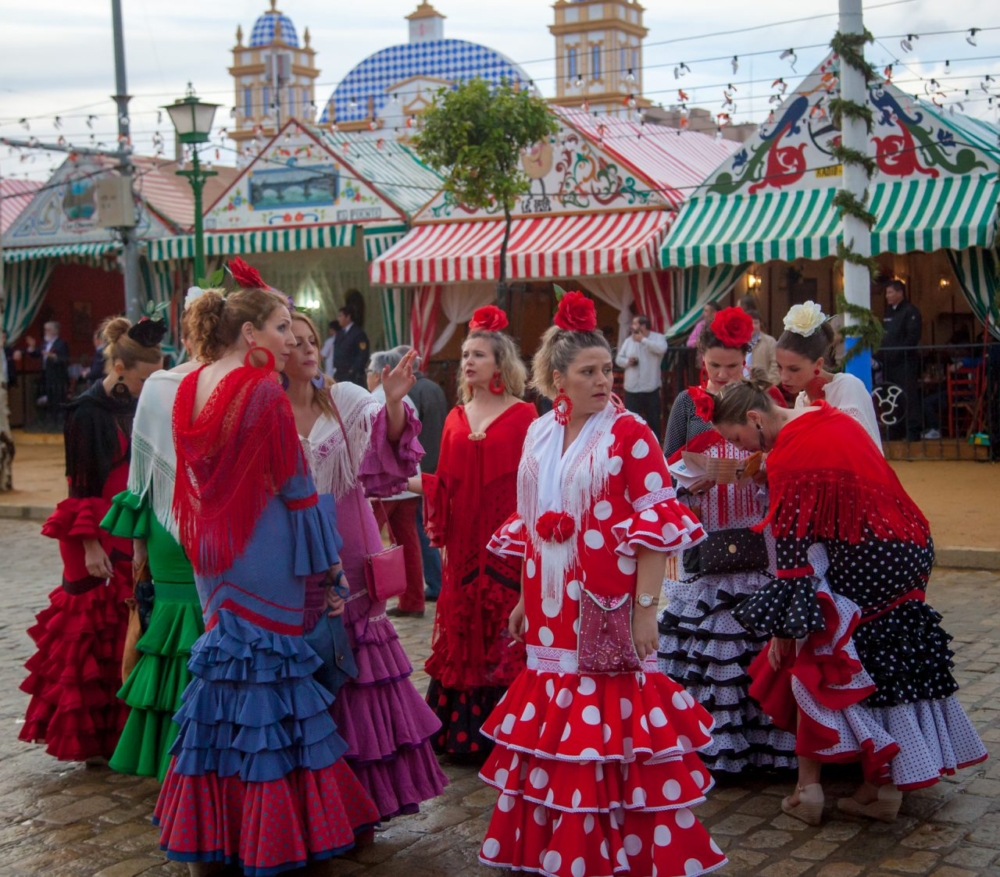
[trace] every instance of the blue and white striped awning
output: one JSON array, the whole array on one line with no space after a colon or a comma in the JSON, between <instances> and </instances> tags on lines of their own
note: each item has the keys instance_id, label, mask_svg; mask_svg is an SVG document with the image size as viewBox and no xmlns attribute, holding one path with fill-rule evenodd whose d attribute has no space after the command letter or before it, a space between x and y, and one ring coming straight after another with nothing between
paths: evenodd
<instances>
[{"instance_id":1,"label":"blue and white striped awning","mask_svg":"<svg viewBox=\"0 0 1000 877\"><path fill-rule=\"evenodd\" d=\"M35 247L7 248L3 249L3 261L8 264L49 259L57 259L65 261L98 262L104 255L120 250L120 243L113 241L80 243Z\"/></svg>"},{"instance_id":2,"label":"blue and white striped awning","mask_svg":"<svg viewBox=\"0 0 1000 877\"><path fill-rule=\"evenodd\" d=\"M206 256L232 256L265 253L295 252L306 250L354 246L356 225L336 225L284 228L237 232L205 232L204 237ZM149 241L149 259L155 262L169 260L193 259L195 251L194 234L189 234Z\"/></svg>"}]
</instances>

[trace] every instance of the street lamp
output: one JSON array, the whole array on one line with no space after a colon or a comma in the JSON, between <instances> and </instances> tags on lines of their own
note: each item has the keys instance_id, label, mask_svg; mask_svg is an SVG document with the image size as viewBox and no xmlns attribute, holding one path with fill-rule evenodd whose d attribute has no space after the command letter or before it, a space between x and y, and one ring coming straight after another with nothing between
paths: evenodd
<instances>
[{"instance_id":1,"label":"street lamp","mask_svg":"<svg viewBox=\"0 0 1000 877\"><path fill-rule=\"evenodd\" d=\"M180 143L192 146L192 170L178 170L176 174L187 178L193 190L194 198L195 233L195 282L205 277L205 263L202 209L202 190L208 178L217 172L201 169L196 145L209 142L213 120L218 105L201 102L195 95L193 87L189 82L186 96L165 107L169 115Z\"/></svg>"}]
</instances>

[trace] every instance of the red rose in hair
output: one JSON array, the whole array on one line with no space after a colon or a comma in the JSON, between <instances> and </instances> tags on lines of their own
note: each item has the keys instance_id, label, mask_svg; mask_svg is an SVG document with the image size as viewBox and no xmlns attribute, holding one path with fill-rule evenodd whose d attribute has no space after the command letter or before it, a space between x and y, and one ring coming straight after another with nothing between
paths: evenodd
<instances>
[{"instance_id":1,"label":"red rose in hair","mask_svg":"<svg viewBox=\"0 0 1000 877\"><path fill-rule=\"evenodd\" d=\"M575 531L575 523L572 517L564 512L548 511L541 515L536 522L535 529L537 534L545 541L563 543L572 537Z\"/></svg>"},{"instance_id":2,"label":"red rose in hair","mask_svg":"<svg viewBox=\"0 0 1000 877\"><path fill-rule=\"evenodd\" d=\"M258 288L266 290L270 289L269 285L264 282L262 277L258 271L237 256L228 262L228 268L234 279L241 288L248 289Z\"/></svg>"},{"instance_id":3,"label":"red rose in hair","mask_svg":"<svg viewBox=\"0 0 1000 877\"><path fill-rule=\"evenodd\" d=\"M592 301L580 292L574 291L565 293L560 301L554 321L555 325L566 331L585 332L591 332L595 330L597 325L596 307Z\"/></svg>"},{"instance_id":4,"label":"red rose in hair","mask_svg":"<svg viewBox=\"0 0 1000 877\"><path fill-rule=\"evenodd\" d=\"M500 332L510 324L504 311L493 305L487 305L476 310L468 325L470 331Z\"/></svg>"},{"instance_id":5,"label":"red rose in hair","mask_svg":"<svg viewBox=\"0 0 1000 877\"><path fill-rule=\"evenodd\" d=\"M718 312L710 325L710 330L728 349L738 349L749 343L753 334L753 321L751 316L740 308L736 307L729 307Z\"/></svg>"},{"instance_id":6,"label":"red rose in hair","mask_svg":"<svg viewBox=\"0 0 1000 877\"><path fill-rule=\"evenodd\" d=\"M701 387L688 387L689 396L694 403L696 415L703 420L710 423L714 412L714 397Z\"/></svg>"}]
</instances>

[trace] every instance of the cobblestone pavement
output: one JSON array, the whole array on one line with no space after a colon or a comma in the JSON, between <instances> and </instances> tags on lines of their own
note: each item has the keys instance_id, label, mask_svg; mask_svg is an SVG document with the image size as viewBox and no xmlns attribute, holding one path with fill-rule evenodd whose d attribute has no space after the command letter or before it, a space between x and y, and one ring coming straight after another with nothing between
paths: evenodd
<instances>
[{"instance_id":1,"label":"cobblestone pavement","mask_svg":"<svg viewBox=\"0 0 1000 877\"><path fill-rule=\"evenodd\" d=\"M56 543L39 536L37 523L0 520L0 599L6 610L0 617L0 722L9 729L0 738L0 875L98 875L102 877L185 875L186 868L163 861L149 817L156 799L158 783L81 765L58 763L39 749L15 739L28 699L18 688L31 644L25 632L60 574ZM773 877L898 877L903 874L942 877L1000 876L1000 757L907 796L898 822L888 826L855 820L828 809L825 825L812 829L780 813L780 798L792 790L791 776L748 778L721 782L697 811L732 862L717 874ZM329 875L455 877L496 873L477 864L476 855L496 795L477 780L474 769L447 767L451 787L420 814L394 820L373 845L330 863ZM931 598L954 637L962 699L988 745L1000 749L1000 574L941 570L932 578ZM427 654L431 629L430 617L398 624L405 646L418 668ZM852 791L854 778L847 771L828 777L828 800ZM414 679L422 690L428 681L419 671Z\"/></svg>"}]
</instances>

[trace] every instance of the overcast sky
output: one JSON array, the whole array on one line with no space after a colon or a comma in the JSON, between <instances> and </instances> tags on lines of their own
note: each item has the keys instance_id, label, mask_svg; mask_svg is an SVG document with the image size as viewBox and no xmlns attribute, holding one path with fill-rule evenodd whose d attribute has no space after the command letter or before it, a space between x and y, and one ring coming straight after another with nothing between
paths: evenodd
<instances>
[{"instance_id":1,"label":"overcast sky","mask_svg":"<svg viewBox=\"0 0 1000 877\"><path fill-rule=\"evenodd\" d=\"M690 94L692 104L720 112L724 86L736 84L737 121L763 121L770 107L771 82L780 75L793 87L822 57L836 26L836 0L759 0L753 3L719 0L683 4L671 0L646 0L645 95L657 103L676 104L680 87ZM0 0L0 135L54 142L61 135L74 144L114 143L114 73L109 0ZM220 127L228 123L233 88L227 72L237 24L248 37L255 19L269 4L264 0L123 0L132 125L137 151L150 154L153 134L161 131L171 151L172 130L167 116L157 119L157 107L182 95L189 79L203 98L226 105L217 118ZM893 78L907 92L924 94L935 77L946 93L946 105L964 98L965 112L997 122L1000 102L1000 4L956 0L873 0L866 11L866 24L878 39L867 55L879 68L898 59ZM416 0L281 0L278 7L293 19L300 37L308 25L320 70L316 102L322 106L337 82L354 66L376 50L407 41L405 16L417 6ZM551 4L542 0L435 0L436 8L447 16L444 35L485 44L521 63L545 95L554 95L554 39L546 29L553 19ZM34 162L21 160L4 146L0 150L0 173L44 179L62 157L39 155ZM998 96L991 108L981 87L987 73L998 81L984 84ZM795 69L778 55L789 47L797 53ZM918 35L909 54L899 44L906 33ZM692 71L677 80L673 68L685 61ZM974 47L966 41L968 28L981 28ZM739 69L734 75L730 57L739 55ZM222 151L222 162L233 163L233 154ZM29 116L30 132L18 122ZM795 23L791 19L827 15Z\"/></svg>"}]
</instances>

